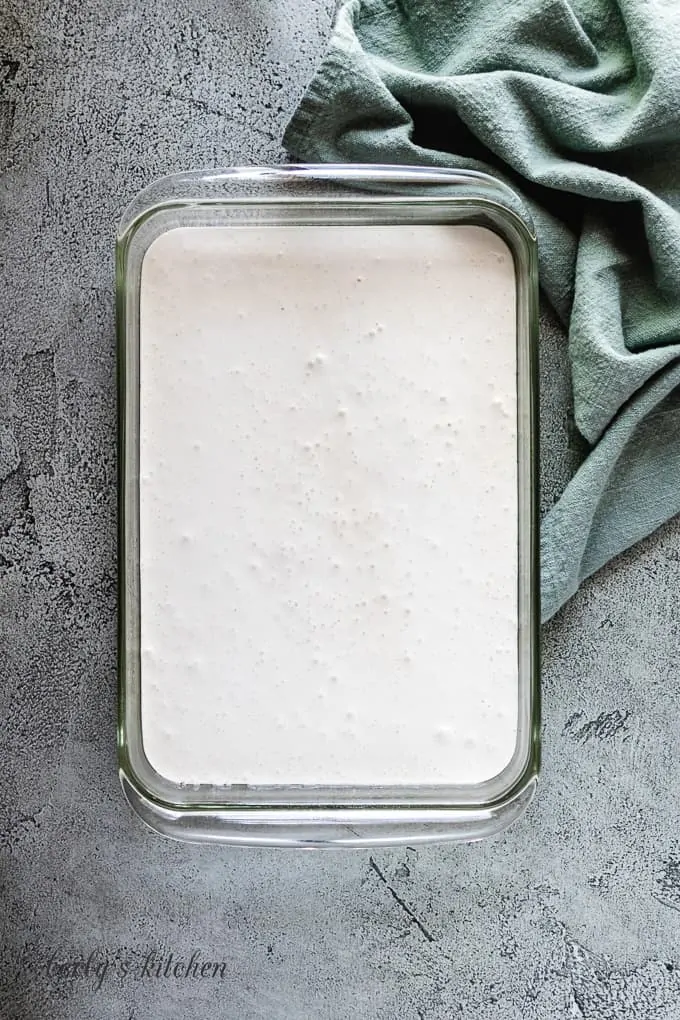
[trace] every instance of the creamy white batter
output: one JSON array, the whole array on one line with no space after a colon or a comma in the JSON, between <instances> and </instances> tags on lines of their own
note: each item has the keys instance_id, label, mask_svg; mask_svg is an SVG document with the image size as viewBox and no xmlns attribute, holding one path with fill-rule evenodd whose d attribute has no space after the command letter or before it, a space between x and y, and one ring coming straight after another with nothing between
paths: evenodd
<instances>
[{"instance_id":1,"label":"creamy white batter","mask_svg":"<svg viewBox=\"0 0 680 1020\"><path fill-rule=\"evenodd\" d=\"M369 785L478 783L499 774L514 754L518 713L517 624L517 481L515 273L505 242L480 226L392 226L176 228L157 238L144 257L141 286L140 423L141 694L143 743L149 762L162 776L183 783Z\"/></svg>"}]
</instances>

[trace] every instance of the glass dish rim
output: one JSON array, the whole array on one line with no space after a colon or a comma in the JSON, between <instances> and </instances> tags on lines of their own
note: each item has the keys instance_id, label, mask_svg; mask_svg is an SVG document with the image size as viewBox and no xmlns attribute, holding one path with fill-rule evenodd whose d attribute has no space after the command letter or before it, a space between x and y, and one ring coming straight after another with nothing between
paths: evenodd
<instances>
[{"instance_id":1,"label":"glass dish rim","mask_svg":"<svg viewBox=\"0 0 680 1020\"><path fill-rule=\"evenodd\" d=\"M158 808L190 813L289 812L393 811L400 812L466 812L503 806L521 793L535 778L539 768L540 678L538 636L540 616L538 582L537 499L537 376L536 239L530 225L504 200L516 194L500 181L476 171L368 164L286 164L274 167L238 167L173 174L157 180L137 194L123 214L116 242L117 317L119 376L119 576L119 711L118 740L120 772L131 786ZM511 250L516 265L518 317L524 315L524 344L530 383L525 399L531 428L527 442L521 443L518 429L518 458L521 445L528 463L530 484L528 537L530 570L530 632L525 641L530 646L531 673L528 679L527 729L524 758L514 770L513 780L495 798L433 801L414 799L427 788L398 788L404 799L375 800L369 795L384 788L356 787L368 796L327 802L317 795L330 788L289 786L262 790L309 791L310 801L224 800L171 799L140 773L138 756L131 747L126 629L127 605L128 502L126 361L129 354L128 303L128 255L142 225L165 213L190 208L323 208L362 207L388 209L433 208L441 204L459 211L467 204L476 209L492 208L497 218L496 230ZM167 201L160 198L165 187L177 189L238 183L287 184L301 181L335 185L363 183L403 185L406 193L389 195L349 194L338 199L328 194L288 197L184 195ZM407 194L417 184L454 186L456 193L444 197ZM177 792L196 789L166 781ZM485 783L464 787L471 794ZM235 789L226 785L210 789L228 792ZM517 751L522 721L518 714ZM501 775L514 763L515 754ZM150 773L157 774L147 761ZM462 789L452 785L447 791Z\"/></svg>"}]
</instances>

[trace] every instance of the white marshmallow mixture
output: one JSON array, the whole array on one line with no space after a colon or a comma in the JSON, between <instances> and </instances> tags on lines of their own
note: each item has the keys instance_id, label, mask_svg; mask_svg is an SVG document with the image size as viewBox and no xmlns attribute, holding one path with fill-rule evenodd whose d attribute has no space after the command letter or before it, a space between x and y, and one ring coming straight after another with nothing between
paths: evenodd
<instances>
[{"instance_id":1,"label":"white marshmallow mixture","mask_svg":"<svg viewBox=\"0 0 680 1020\"><path fill-rule=\"evenodd\" d=\"M141 279L140 382L141 707L144 751L155 770L175 782L216 784L431 785L477 783L495 776L508 764L515 747L518 713L517 620L517 478L515 270L506 244L485 228L459 225L185 227L170 230L153 242L144 259Z\"/></svg>"}]
</instances>

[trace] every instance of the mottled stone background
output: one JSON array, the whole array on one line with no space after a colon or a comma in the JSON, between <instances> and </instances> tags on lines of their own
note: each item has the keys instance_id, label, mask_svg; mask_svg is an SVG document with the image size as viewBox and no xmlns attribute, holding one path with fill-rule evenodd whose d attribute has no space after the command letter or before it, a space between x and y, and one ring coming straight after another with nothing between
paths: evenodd
<instances>
[{"instance_id":1,"label":"mottled stone background","mask_svg":"<svg viewBox=\"0 0 680 1020\"><path fill-rule=\"evenodd\" d=\"M113 238L120 211L139 187L160 174L186 167L280 160L281 132L324 48L334 0L0 0L0 935L0 1020L150 1020L198 1018L241 1020L520 1018L680 1018L680 902L678 613L680 525L672 523L588 584L544 634L544 778L528 816L502 837L476 846L373 852L254 851L181 845L156 838L135 818L120 794L115 761L115 440ZM542 329L544 503L554 499L580 449L569 422L564 338L546 313ZM223 975L203 979L148 976L143 960L187 960L195 950L203 961L224 961ZM89 971L72 965L92 953Z\"/></svg>"}]
</instances>

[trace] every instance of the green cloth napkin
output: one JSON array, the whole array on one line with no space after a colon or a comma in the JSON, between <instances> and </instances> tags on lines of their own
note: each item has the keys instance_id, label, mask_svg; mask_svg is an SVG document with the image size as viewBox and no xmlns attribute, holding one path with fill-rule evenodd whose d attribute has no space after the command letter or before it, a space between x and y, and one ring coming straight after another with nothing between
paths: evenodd
<instances>
[{"instance_id":1,"label":"green cloth napkin","mask_svg":"<svg viewBox=\"0 0 680 1020\"><path fill-rule=\"evenodd\" d=\"M568 328L576 424L591 451L542 524L542 617L548 620L575 591L581 580L680 510L680 92L680 1L668 0L349 0L340 10L330 49L284 135L286 147L298 159L323 162L378 162L481 169L503 178L523 195L538 231L541 287Z\"/></svg>"}]
</instances>

